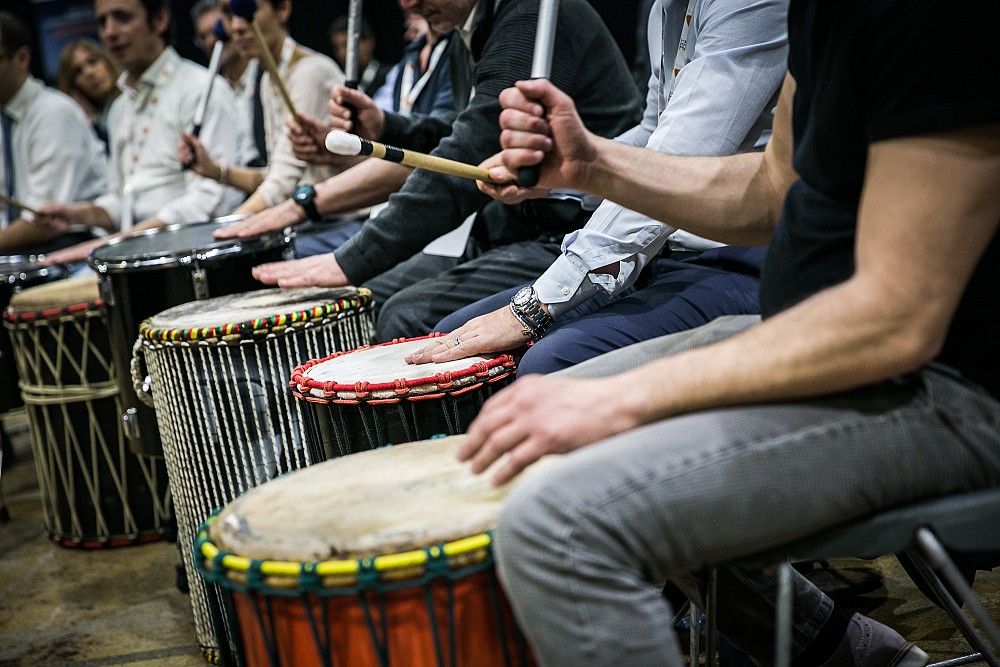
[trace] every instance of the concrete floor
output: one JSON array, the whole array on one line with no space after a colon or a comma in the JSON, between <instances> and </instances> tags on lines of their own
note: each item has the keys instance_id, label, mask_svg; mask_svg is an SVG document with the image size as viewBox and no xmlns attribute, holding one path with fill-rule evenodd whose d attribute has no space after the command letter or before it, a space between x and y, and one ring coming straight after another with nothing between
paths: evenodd
<instances>
[{"instance_id":1,"label":"concrete floor","mask_svg":"<svg viewBox=\"0 0 1000 667\"><path fill-rule=\"evenodd\" d=\"M2 488L12 520L0 525L0 667L47 665L100 666L105 665L132 665L178 667L196 667L206 664L196 646L194 626L188 599L176 589L173 575L178 553L174 544L163 542L114 549L78 550L54 546L45 535L38 487L24 420L15 413L6 417L7 429L12 432L17 462L4 471ZM883 558L873 561L844 560L831 562L832 569L819 568L810 576L820 586L850 606L892 626L925 649L935 661L969 653L967 646L944 614L919 593L893 558ZM994 618L1000 618L1000 570L978 576L975 589Z\"/></svg>"}]
</instances>

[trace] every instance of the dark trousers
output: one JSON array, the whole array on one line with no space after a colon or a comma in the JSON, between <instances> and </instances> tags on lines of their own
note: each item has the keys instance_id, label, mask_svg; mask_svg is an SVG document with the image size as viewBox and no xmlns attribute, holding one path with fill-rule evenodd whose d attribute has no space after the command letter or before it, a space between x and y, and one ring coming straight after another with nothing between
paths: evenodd
<instances>
[{"instance_id":1,"label":"dark trousers","mask_svg":"<svg viewBox=\"0 0 1000 667\"><path fill-rule=\"evenodd\" d=\"M519 373L548 373L563 369L612 350L661 336L698 327L720 316L758 313L758 277L766 248L728 246L699 252L665 250L650 263L650 279L642 288L612 301L602 293L559 318L542 339L529 349L519 363ZM474 317L496 310L507 304L515 291L515 287L455 313L438 323L437 329L444 332L452 331Z\"/></svg>"},{"instance_id":2,"label":"dark trousers","mask_svg":"<svg viewBox=\"0 0 1000 667\"><path fill-rule=\"evenodd\" d=\"M420 253L363 285L371 289L378 305L376 325L378 340L385 342L396 338L422 336L435 330L435 324L451 313L505 289L518 286L534 280L550 265L559 252L559 242L525 241L506 245L479 252L473 248L463 258L448 258Z\"/></svg>"}]
</instances>

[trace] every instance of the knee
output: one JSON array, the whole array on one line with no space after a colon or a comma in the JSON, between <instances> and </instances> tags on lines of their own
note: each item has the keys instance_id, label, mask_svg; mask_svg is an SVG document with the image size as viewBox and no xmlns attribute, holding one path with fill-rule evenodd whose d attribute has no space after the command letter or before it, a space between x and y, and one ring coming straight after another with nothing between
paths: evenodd
<instances>
[{"instance_id":1,"label":"knee","mask_svg":"<svg viewBox=\"0 0 1000 667\"><path fill-rule=\"evenodd\" d=\"M425 314L427 311L419 294L411 294L409 290L403 290L388 298L378 311L376 321L376 333L378 342L386 342L399 338L408 338L426 335L431 330L427 327Z\"/></svg>"},{"instance_id":2,"label":"knee","mask_svg":"<svg viewBox=\"0 0 1000 667\"><path fill-rule=\"evenodd\" d=\"M547 550L562 542L555 537L557 527L564 524L564 519L557 515L557 506L550 501L544 485L537 478L518 484L505 501L498 518L494 533L495 539L494 550L501 578L508 584L528 578L539 563L553 562L553 557L546 555Z\"/></svg>"},{"instance_id":3,"label":"knee","mask_svg":"<svg viewBox=\"0 0 1000 667\"><path fill-rule=\"evenodd\" d=\"M541 339L526 351L518 363L518 371L519 375L536 374L550 374L572 366L586 359L577 354L580 347L563 335L552 335ZM557 334L563 334L560 330Z\"/></svg>"}]
</instances>

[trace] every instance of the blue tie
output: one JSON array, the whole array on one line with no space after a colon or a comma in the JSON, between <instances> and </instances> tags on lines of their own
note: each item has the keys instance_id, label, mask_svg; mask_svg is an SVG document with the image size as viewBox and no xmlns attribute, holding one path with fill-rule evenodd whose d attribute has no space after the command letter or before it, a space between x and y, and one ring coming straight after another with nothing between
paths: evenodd
<instances>
[{"instance_id":1,"label":"blue tie","mask_svg":"<svg viewBox=\"0 0 1000 667\"><path fill-rule=\"evenodd\" d=\"M14 168L12 144L12 133L13 119L6 110L0 109L0 125L2 125L4 151L3 158L6 196L10 197L14 197ZM20 212L18 208L9 203L7 205L7 217L8 223L16 219L20 216Z\"/></svg>"}]
</instances>

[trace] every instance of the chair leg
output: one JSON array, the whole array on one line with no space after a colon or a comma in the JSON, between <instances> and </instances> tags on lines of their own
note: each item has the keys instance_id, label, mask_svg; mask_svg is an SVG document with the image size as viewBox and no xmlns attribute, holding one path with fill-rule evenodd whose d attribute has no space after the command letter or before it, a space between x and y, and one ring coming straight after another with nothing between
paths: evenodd
<instances>
[{"instance_id":1,"label":"chair leg","mask_svg":"<svg viewBox=\"0 0 1000 667\"><path fill-rule=\"evenodd\" d=\"M792 579L793 567L787 559L777 565L777 587L775 642L775 667L789 667L791 662L792 634Z\"/></svg>"},{"instance_id":2,"label":"chair leg","mask_svg":"<svg viewBox=\"0 0 1000 667\"><path fill-rule=\"evenodd\" d=\"M996 646L1000 647L1000 631L990 617L941 544L930 529L923 527L915 531L913 544L907 551L928 585L933 588L945 605L946 610L971 646L981 654L983 659L993 667L1000 667L1000 661L975 629L961 608L962 603L967 607L984 632ZM951 589L961 598L957 601L944 585L942 579L946 580Z\"/></svg>"},{"instance_id":3,"label":"chair leg","mask_svg":"<svg viewBox=\"0 0 1000 667\"><path fill-rule=\"evenodd\" d=\"M699 616L699 609L693 602L689 606L689 656L691 665L697 665L699 661L699 651L700 653L698 626ZM705 611L706 615L715 614L714 607Z\"/></svg>"},{"instance_id":4,"label":"chair leg","mask_svg":"<svg viewBox=\"0 0 1000 667\"><path fill-rule=\"evenodd\" d=\"M717 569L713 568L708 573L708 578L706 594L706 607L711 613L706 612L705 667L717 667L717 636L716 632L717 624L717 590L718 584ZM697 633L697 626L693 626L693 630Z\"/></svg>"}]
</instances>

